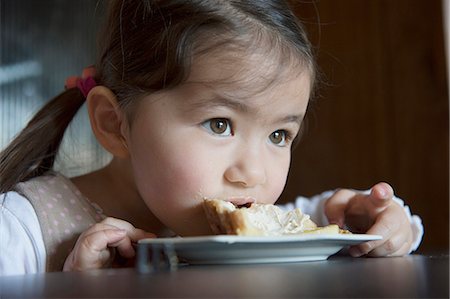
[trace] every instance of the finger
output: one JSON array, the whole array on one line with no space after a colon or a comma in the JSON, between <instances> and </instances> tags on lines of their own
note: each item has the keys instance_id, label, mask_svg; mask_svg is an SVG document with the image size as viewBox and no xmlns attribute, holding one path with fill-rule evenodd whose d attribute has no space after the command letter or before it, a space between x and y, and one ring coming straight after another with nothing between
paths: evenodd
<instances>
[{"instance_id":1,"label":"finger","mask_svg":"<svg viewBox=\"0 0 450 299\"><path fill-rule=\"evenodd\" d=\"M367 254L376 248L383 244L393 236L394 232L398 231L401 224L397 220L394 213L387 210L381 214L373 225L366 233L368 234L379 235L383 238L380 240L369 241L355 246L352 246L349 251L350 254L355 257L361 256Z\"/></svg>"},{"instance_id":2,"label":"finger","mask_svg":"<svg viewBox=\"0 0 450 299\"><path fill-rule=\"evenodd\" d=\"M112 244L109 244L110 247L115 247L120 255L121 256L125 258L129 259L133 258L136 254L135 247L135 243L141 239L150 238L155 238L155 235L144 231L139 229L134 229L142 232L135 232L134 235L134 239L127 235L126 238L121 239L120 241Z\"/></svg>"},{"instance_id":3,"label":"finger","mask_svg":"<svg viewBox=\"0 0 450 299\"><path fill-rule=\"evenodd\" d=\"M135 250L132 243L135 243L141 239L148 238L155 238L154 234L147 232L141 229L137 229L130 223L126 221L115 218L109 217L102 221L105 225L117 227L123 229L126 233L126 238L122 238L117 242L108 244L111 247L116 247L120 255L126 258L131 258L135 256Z\"/></svg>"},{"instance_id":4,"label":"finger","mask_svg":"<svg viewBox=\"0 0 450 299\"><path fill-rule=\"evenodd\" d=\"M403 228L410 225L408 221L404 221L403 220L404 224L400 226L399 230L394 233L390 240L386 241L382 246L376 248L369 253L370 256L399 256L403 255L408 254L411 248L411 245L413 241L413 235L411 230L407 228L406 233Z\"/></svg>"},{"instance_id":5,"label":"finger","mask_svg":"<svg viewBox=\"0 0 450 299\"><path fill-rule=\"evenodd\" d=\"M136 242L141 239L148 238L155 238L156 236L155 234L144 231L145 230L135 228L132 224L126 221L120 219L109 217L102 221L104 224L111 225L122 229L126 231L127 231L127 235L130 237L133 242Z\"/></svg>"},{"instance_id":6,"label":"finger","mask_svg":"<svg viewBox=\"0 0 450 299\"><path fill-rule=\"evenodd\" d=\"M90 252L99 252L104 250L110 245L118 242L126 237L126 231L121 229L113 228L115 229L107 229L87 234L82 241L82 246Z\"/></svg>"},{"instance_id":7,"label":"finger","mask_svg":"<svg viewBox=\"0 0 450 299\"><path fill-rule=\"evenodd\" d=\"M125 230L128 232L134 229L134 226L130 223L121 219L110 217L106 217L101 223L117 227L118 228Z\"/></svg>"},{"instance_id":8,"label":"finger","mask_svg":"<svg viewBox=\"0 0 450 299\"><path fill-rule=\"evenodd\" d=\"M409 253L411 249L411 242L405 242L396 252L392 253L389 255L387 256L393 256L391 257L398 256L403 256L409 254Z\"/></svg>"},{"instance_id":9,"label":"finger","mask_svg":"<svg viewBox=\"0 0 450 299\"><path fill-rule=\"evenodd\" d=\"M394 195L394 193L393 189L389 184L382 182L375 185L371 188L371 191L368 197L372 205L377 208L381 211L389 205Z\"/></svg>"},{"instance_id":10,"label":"finger","mask_svg":"<svg viewBox=\"0 0 450 299\"><path fill-rule=\"evenodd\" d=\"M132 245L130 238L127 235L126 237L122 239L115 243L108 245L111 247L116 247L117 250L121 256L127 258L131 258L135 256L135 251Z\"/></svg>"},{"instance_id":11,"label":"finger","mask_svg":"<svg viewBox=\"0 0 450 299\"><path fill-rule=\"evenodd\" d=\"M144 230L135 228L130 233L129 231L129 236L131 239L131 241L136 242L142 239L151 238L156 238L156 235L152 233L145 231Z\"/></svg>"},{"instance_id":12,"label":"finger","mask_svg":"<svg viewBox=\"0 0 450 299\"><path fill-rule=\"evenodd\" d=\"M93 233L98 232L105 230L119 230L122 228L116 227L118 226L111 225L101 222L97 223L96 223L83 232L81 236L86 236ZM123 230L125 231L127 230L122 229Z\"/></svg>"},{"instance_id":13,"label":"finger","mask_svg":"<svg viewBox=\"0 0 450 299\"><path fill-rule=\"evenodd\" d=\"M345 215L345 211L350 200L355 194L355 192L347 189L342 189L337 191L325 202L324 209L325 214L331 224L337 224L341 229L344 225Z\"/></svg>"},{"instance_id":14,"label":"finger","mask_svg":"<svg viewBox=\"0 0 450 299\"><path fill-rule=\"evenodd\" d=\"M400 249L406 242L407 244L407 236L403 234L394 234L391 238L387 239L384 243L370 251L367 255L371 257L378 257L389 256Z\"/></svg>"},{"instance_id":15,"label":"finger","mask_svg":"<svg viewBox=\"0 0 450 299\"><path fill-rule=\"evenodd\" d=\"M125 238L114 244L113 244L109 246L116 247L117 247L118 250L120 255L127 258L131 258L135 256L135 250L133 245L138 241L142 239L149 238L155 238L156 236L141 229L132 229L132 231L131 232L127 232L127 238Z\"/></svg>"}]
</instances>

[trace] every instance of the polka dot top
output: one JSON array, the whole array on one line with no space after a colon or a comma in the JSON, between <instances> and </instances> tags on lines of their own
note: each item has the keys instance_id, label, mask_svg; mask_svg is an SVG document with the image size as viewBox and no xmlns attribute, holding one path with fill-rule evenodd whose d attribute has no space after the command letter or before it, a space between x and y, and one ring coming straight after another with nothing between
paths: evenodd
<instances>
[{"instance_id":1,"label":"polka dot top","mask_svg":"<svg viewBox=\"0 0 450 299\"><path fill-rule=\"evenodd\" d=\"M47 256L47 260L46 271L62 271L65 260L75 244L79 235L95 223L103 220L105 216L100 208L85 197L81 193L69 179L58 173L51 173L46 175L34 178L16 185L15 190L29 200L35 210L40 224Z\"/></svg>"}]
</instances>

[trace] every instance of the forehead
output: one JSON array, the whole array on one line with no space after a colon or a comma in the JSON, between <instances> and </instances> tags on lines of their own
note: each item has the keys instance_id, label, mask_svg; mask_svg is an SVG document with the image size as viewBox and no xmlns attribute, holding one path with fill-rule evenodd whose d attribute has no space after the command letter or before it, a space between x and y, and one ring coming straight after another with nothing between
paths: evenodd
<instances>
[{"instance_id":1,"label":"forehead","mask_svg":"<svg viewBox=\"0 0 450 299\"><path fill-rule=\"evenodd\" d=\"M266 95L284 93L288 93L293 97L300 96L309 98L309 94L311 89L311 73L307 66L299 59L294 59L292 57L282 57L279 55L270 55L270 53L257 51L250 53L247 51L233 51L225 52L213 51L215 52L197 56L192 63L191 71L186 84L194 83L201 84L217 91L226 96L245 99L256 98L260 95ZM286 87L291 84L295 81L295 86Z\"/></svg>"}]
</instances>

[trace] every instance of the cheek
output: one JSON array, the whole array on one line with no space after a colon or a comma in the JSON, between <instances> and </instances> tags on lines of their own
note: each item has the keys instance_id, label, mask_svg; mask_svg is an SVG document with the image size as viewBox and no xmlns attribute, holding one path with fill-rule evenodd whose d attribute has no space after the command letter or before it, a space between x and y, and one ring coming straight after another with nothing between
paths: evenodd
<instances>
[{"instance_id":1,"label":"cheek","mask_svg":"<svg viewBox=\"0 0 450 299\"><path fill-rule=\"evenodd\" d=\"M137 187L143 199L154 215L167 226L178 234L183 235L198 235L210 233L209 226L205 221L201 204L204 193L210 193L204 188L211 188L218 175L211 172L214 167L203 158L207 155L194 146L182 146L183 143L173 144L162 144L146 146L144 151L136 151L133 157L134 171Z\"/></svg>"},{"instance_id":2,"label":"cheek","mask_svg":"<svg viewBox=\"0 0 450 299\"><path fill-rule=\"evenodd\" d=\"M185 152L182 156L178 155L170 155L171 159L167 161L162 160L158 162L159 166L158 167L157 174L160 178L160 185L154 187L167 194L167 198L179 199L184 198L185 200L181 204L187 205L189 201L188 198L196 198L201 199L204 186L208 186L208 181L207 170L202 162L195 159L196 157Z\"/></svg>"},{"instance_id":3,"label":"cheek","mask_svg":"<svg viewBox=\"0 0 450 299\"><path fill-rule=\"evenodd\" d=\"M284 158L278 163L271 165L267 173L267 182L268 180L267 188L263 197L264 198L262 202L265 203L274 204L278 199L283 191L286 183L290 164L290 158Z\"/></svg>"},{"instance_id":4,"label":"cheek","mask_svg":"<svg viewBox=\"0 0 450 299\"><path fill-rule=\"evenodd\" d=\"M177 202L184 198L191 198L194 196L199 197L205 177L201 175L204 171L202 164L197 161L187 152L174 152L167 149L159 151L147 153L143 159L136 157L137 162L135 167L136 179L139 183L145 197L155 198L164 197L168 205L187 204L188 200L181 202ZM139 163L147 157L148 163Z\"/></svg>"}]
</instances>

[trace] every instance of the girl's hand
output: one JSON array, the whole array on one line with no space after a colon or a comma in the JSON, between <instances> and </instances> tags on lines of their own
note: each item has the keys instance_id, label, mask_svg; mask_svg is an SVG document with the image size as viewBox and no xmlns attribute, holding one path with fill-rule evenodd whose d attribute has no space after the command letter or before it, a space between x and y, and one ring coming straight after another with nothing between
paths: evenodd
<instances>
[{"instance_id":1,"label":"girl's hand","mask_svg":"<svg viewBox=\"0 0 450 299\"><path fill-rule=\"evenodd\" d=\"M380 240L371 241L350 247L349 252L352 256L356 257L364 255L373 256L401 256L409 253L413 240L413 234L410 222L403 208L393 200L394 193L392 187L386 183L379 183L371 188L370 194L364 194L348 189L343 189L336 192L325 203L325 213L330 223L335 223L342 227L346 225L349 230L355 233L363 233L380 235L384 238Z\"/></svg>"},{"instance_id":2,"label":"girl's hand","mask_svg":"<svg viewBox=\"0 0 450 299\"><path fill-rule=\"evenodd\" d=\"M64 265L63 271L81 271L106 267L112 264L114 257L114 249L123 257L129 259L135 257L135 251L132 244L143 238L154 238L155 235L136 228L128 222L114 218L106 218L101 222L94 225L80 235L73 249L67 258Z\"/></svg>"}]
</instances>

